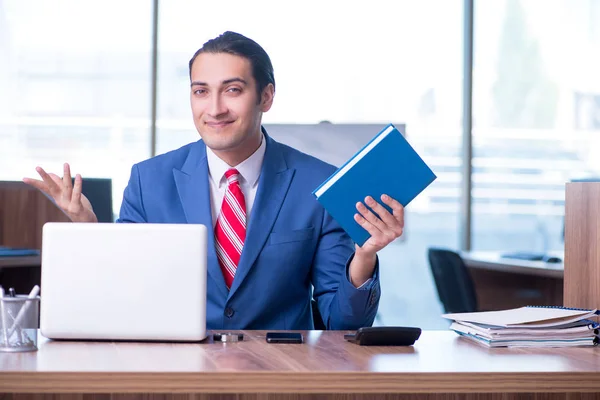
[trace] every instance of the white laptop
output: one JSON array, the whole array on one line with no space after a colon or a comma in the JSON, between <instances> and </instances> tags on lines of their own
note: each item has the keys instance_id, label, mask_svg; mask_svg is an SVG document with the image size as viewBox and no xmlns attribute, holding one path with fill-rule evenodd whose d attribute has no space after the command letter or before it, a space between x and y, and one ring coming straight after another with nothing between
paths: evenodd
<instances>
[{"instance_id":1,"label":"white laptop","mask_svg":"<svg viewBox=\"0 0 600 400\"><path fill-rule=\"evenodd\" d=\"M187 224L62 223L46 223L43 228L41 274L40 330L42 335L51 339L119 340L150 341L199 341L206 338L207 231L205 225Z\"/></svg>"}]
</instances>

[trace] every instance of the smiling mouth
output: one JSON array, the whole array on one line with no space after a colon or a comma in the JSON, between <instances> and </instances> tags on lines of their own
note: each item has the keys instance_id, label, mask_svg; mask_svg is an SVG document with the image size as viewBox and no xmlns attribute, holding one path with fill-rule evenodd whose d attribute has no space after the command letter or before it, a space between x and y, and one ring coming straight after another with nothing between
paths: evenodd
<instances>
[{"instance_id":1,"label":"smiling mouth","mask_svg":"<svg viewBox=\"0 0 600 400\"><path fill-rule=\"evenodd\" d=\"M234 121L221 121L217 122L206 122L204 123L210 127L218 128L226 126L232 123Z\"/></svg>"}]
</instances>

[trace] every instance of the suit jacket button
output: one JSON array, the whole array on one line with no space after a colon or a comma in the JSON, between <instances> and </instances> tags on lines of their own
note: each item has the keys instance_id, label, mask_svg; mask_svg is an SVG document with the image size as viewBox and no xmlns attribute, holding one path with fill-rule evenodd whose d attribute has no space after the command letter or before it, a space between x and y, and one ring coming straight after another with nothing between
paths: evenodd
<instances>
[{"instance_id":1,"label":"suit jacket button","mask_svg":"<svg viewBox=\"0 0 600 400\"><path fill-rule=\"evenodd\" d=\"M229 318L232 318L235 312L232 308L228 307L225 310L224 315Z\"/></svg>"}]
</instances>

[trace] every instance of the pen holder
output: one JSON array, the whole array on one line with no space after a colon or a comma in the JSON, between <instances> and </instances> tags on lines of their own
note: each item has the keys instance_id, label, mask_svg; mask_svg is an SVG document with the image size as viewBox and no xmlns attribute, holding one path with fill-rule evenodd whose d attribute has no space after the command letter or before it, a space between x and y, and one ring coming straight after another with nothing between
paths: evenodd
<instances>
[{"instance_id":1,"label":"pen holder","mask_svg":"<svg viewBox=\"0 0 600 400\"><path fill-rule=\"evenodd\" d=\"M33 351L37 350L37 334L40 297L30 298L26 296L17 296L15 297L4 297L0 299L0 352L18 352Z\"/></svg>"}]
</instances>

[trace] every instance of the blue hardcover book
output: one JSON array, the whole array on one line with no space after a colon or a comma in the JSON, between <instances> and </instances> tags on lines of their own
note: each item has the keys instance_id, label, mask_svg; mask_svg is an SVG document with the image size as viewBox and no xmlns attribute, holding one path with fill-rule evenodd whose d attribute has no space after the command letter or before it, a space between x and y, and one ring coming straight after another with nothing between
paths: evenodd
<instances>
[{"instance_id":1,"label":"blue hardcover book","mask_svg":"<svg viewBox=\"0 0 600 400\"><path fill-rule=\"evenodd\" d=\"M390 124L376 136L314 191L313 195L348 234L360 247L370 237L369 233L354 220L354 214L358 212L355 204L360 201L364 202L365 196L371 196L391 212L390 208L381 201L381 195L386 194L397 200L405 207L420 193L437 178L431 170L394 125Z\"/></svg>"}]
</instances>

